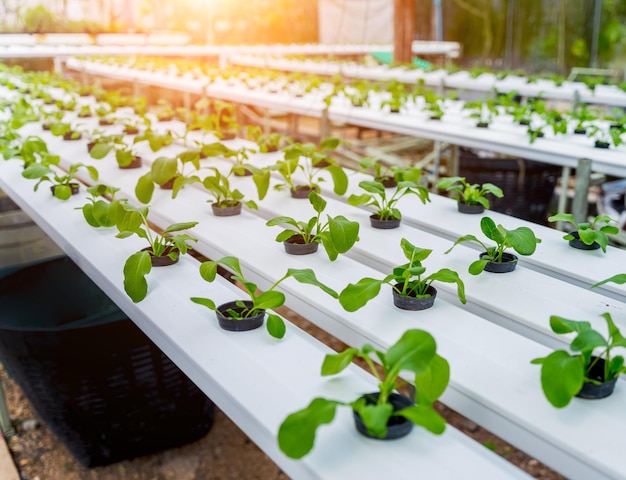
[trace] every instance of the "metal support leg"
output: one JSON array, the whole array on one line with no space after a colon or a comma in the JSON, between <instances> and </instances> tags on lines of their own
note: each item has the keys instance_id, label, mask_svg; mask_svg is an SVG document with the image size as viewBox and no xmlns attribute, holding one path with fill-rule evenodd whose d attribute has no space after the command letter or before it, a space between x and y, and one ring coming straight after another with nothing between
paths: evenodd
<instances>
[{"instance_id":1,"label":"metal support leg","mask_svg":"<svg viewBox=\"0 0 626 480\"><path fill-rule=\"evenodd\" d=\"M3 438L8 438L16 435L16 431L11 421L8 411L6 400L2 383L0 379L0 427L2 431Z\"/></svg>"},{"instance_id":2,"label":"metal support leg","mask_svg":"<svg viewBox=\"0 0 626 480\"><path fill-rule=\"evenodd\" d=\"M562 169L561 182L561 189L559 198L558 202L557 213L565 213L565 211L568 195L568 188L569 180L571 173L571 167L564 166ZM556 228L561 231L563 228L562 222L557 222Z\"/></svg>"},{"instance_id":3,"label":"metal support leg","mask_svg":"<svg viewBox=\"0 0 626 480\"><path fill-rule=\"evenodd\" d=\"M572 205L572 213L575 219L578 223L585 222L587 218L588 208L588 198L591 170L591 160L586 158L579 159L576 174L575 193Z\"/></svg>"}]
</instances>

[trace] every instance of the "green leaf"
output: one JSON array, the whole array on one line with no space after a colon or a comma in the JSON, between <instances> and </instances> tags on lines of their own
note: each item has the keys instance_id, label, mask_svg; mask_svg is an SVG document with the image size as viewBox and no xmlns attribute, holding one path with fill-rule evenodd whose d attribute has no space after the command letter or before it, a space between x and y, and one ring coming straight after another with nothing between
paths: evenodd
<instances>
[{"instance_id":1,"label":"green leaf","mask_svg":"<svg viewBox=\"0 0 626 480\"><path fill-rule=\"evenodd\" d=\"M335 416L336 408L342 403L322 398L315 398L306 408L291 414L281 423L278 433L278 443L281 451L291 458L298 459L303 457L313 449L317 428L324 424L328 424L332 422Z\"/></svg>"},{"instance_id":2,"label":"green leaf","mask_svg":"<svg viewBox=\"0 0 626 480\"><path fill-rule=\"evenodd\" d=\"M190 300L195 303L201 305L202 305L214 311L217 309L216 304L211 299L199 297L191 297Z\"/></svg>"},{"instance_id":3,"label":"green leaf","mask_svg":"<svg viewBox=\"0 0 626 480\"><path fill-rule=\"evenodd\" d=\"M386 196L385 192L385 188L382 183L374 181L361 181L358 186L369 193L376 195L382 196L383 198Z\"/></svg>"},{"instance_id":4,"label":"green leaf","mask_svg":"<svg viewBox=\"0 0 626 480\"><path fill-rule=\"evenodd\" d=\"M264 292L255 297L254 301L253 301L255 309L274 309L279 307L283 305L285 301L285 295L281 292L271 290Z\"/></svg>"},{"instance_id":5,"label":"green leaf","mask_svg":"<svg viewBox=\"0 0 626 480\"><path fill-rule=\"evenodd\" d=\"M125 263L123 271L124 275L124 288L126 292L133 301L137 303L143 300L147 294L148 286L145 277L151 270L151 262L150 255L145 251L140 251L130 256Z\"/></svg>"},{"instance_id":6,"label":"green leaf","mask_svg":"<svg viewBox=\"0 0 626 480\"><path fill-rule=\"evenodd\" d=\"M333 218L329 216L328 221L329 235L335 250L339 253L345 253L351 249L358 239L359 230L360 226L358 222L351 221L342 215Z\"/></svg>"},{"instance_id":7,"label":"green leaf","mask_svg":"<svg viewBox=\"0 0 626 480\"><path fill-rule=\"evenodd\" d=\"M468 272L472 275L478 275L484 271L485 267L489 261L490 260L480 259L471 263L468 269Z\"/></svg>"},{"instance_id":8,"label":"green leaf","mask_svg":"<svg viewBox=\"0 0 626 480\"><path fill-rule=\"evenodd\" d=\"M395 412L395 415L401 416L406 418L416 425L420 426L434 434L440 434L444 432L446 427L446 421L429 405L414 405Z\"/></svg>"},{"instance_id":9,"label":"green leaf","mask_svg":"<svg viewBox=\"0 0 626 480\"><path fill-rule=\"evenodd\" d=\"M594 288L610 282L612 282L621 285L625 283L626 283L626 274L617 274L613 276L596 283L589 288Z\"/></svg>"},{"instance_id":10,"label":"green leaf","mask_svg":"<svg viewBox=\"0 0 626 480\"><path fill-rule=\"evenodd\" d=\"M54 196L59 199L62 200L66 200L70 198L71 196L71 187L68 185L66 185L59 184L55 186L54 191Z\"/></svg>"},{"instance_id":11,"label":"green leaf","mask_svg":"<svg viewBox=\"0 0 626 480\"><path fill-rule=\"evenodd\" d=\"M401 247L403 251L406 258L411 261L415 261L420 262L426 259L432 252L432 250L419 248L410 243L406 238L401 238Z\"/></svg>"},{"instance_id":12,"label":"green leaf","mask_svg":"<svg viewBox=\"0 0 626 480\"><path fill-rule=\"evenodd\" d=\"M363 307L367 302L375 297L379 294L383 281L366 277L361 279L355 284L348 284L340 293L338 298L341 305L347 312L353 312Z\"/></svg>"},{"instance_id":13,"label":"green leaf","mask_svg":"<svg viewBox=\"0 0 626 480\"><path fill-rule=\"evenodd\" d=\"M319 287L326 293L330 295L334 298L338 298L338 294L334 290L320 282L316 277L312 269L293 269L289 268L286 276L290 276L300 283L313 285Z\"/></svg>"},{"instance_id":14,"label":"green leaf","mask_svg":"<svg viewBox=\"0 0 626 480\"><path fill-rule=\"evenodd\" d=\"M269 334L273 337L278 339L282 339L286 332L286 328L285 324L283 320L280 316L274 314L268 313L267 317L266 328Z\"/></svg>"},{"instance_id":15,"label":"green leaf","mask_svg":"<svg viewBox=\"0 0 626 480\"><path fill-rule=\"evenodd\" d=\"M387 350L386 357L388 364L388 369L407 370L417 374L427 371L436 353L436 344L432 335L425 331L417 329L413 329L405 332L399 340Z\"/></svg>"},{"instance_id":16,"label":"green leaf","mask_svg":"<svg viewBox=\"0 0 626 480\"><path fill-rule=\"evenodd\" d=\"M359 206L364 204L368 202L372 199L372 196L368 194L355 195L353 194L348 197L347 203L350 205L355 206Z\"/></svg>"},{"instance_id":17,"label":"green leaf","mask_svg":"<svg viewBox=\"0 0 626 480\"><path fill-rule=\"evenodd\" d=\"M113 148L113 144L103 143L96 143L90 152L90 156L95 159L101 159L108 155L108 154Z\"/></svg>"},{"instance_id":18,"label":"green leaf","mask_svg":"<svg viewBox=\"0 0 626 480\"><path fill-rule=\"evenodd\" d=\"M163 184L175 177L177 173L178 162L176 158L162 157L158 157L153 163L151 169L151 173L153 181L158 184Z\"/></svg>"},{"instance_id":19,"label":"green leaf","mask_svg":"<svg viewBox=\"0 0 626 480\"><path fill-rule=\"evenodd\" d=\"M390 403L380 404L367 404L363 401L357 401L352 404L353 408L361 417L366 427L367 431L370 435L382 438L387 434L387 424L393 413L393 407Z\"/></svg>"},{"instance_id":20,"label":"green leaf","mask_svg":"<svg viewBox=\"0 0 626 480\"><path fill-rule=\"evenodd\" d=\"M328 137L323 140L320 145L320 150L334 150L338 147L342 140L337 137Z\"/></svg>"},{"instance_id":21,"label":"green leaf","mask_svg":"<svg viewBox=\"0 0 626 480\"><path fill-rule=\"evenodd\" d=\"M355 356L359 351L355 348L348 348L345 350L336 354L327 354L324 359L321 369L321 376L327 376L334 375L342 371L349 366Z\"/></svg>"},{"instance_id":22,"label":"green leaf","mask_svg":"<svg viewBox=\"0 0 626 480\"><path fill-rule=\"evenodd\" d=\"M348 183L349 183L347 175L342 167L334 165L332 165L324 168L331 174L334 186L333 192L338 195L343 195L347 191Z\"/></svg>"},{"instance_id":23,"label":"green leaf","mask_svg":"<svg viewBox=\"0 0 626 480\"><path fill-rule=\"evenodd\" d=\"M145 204L150 203L154 190L154 182L152 176L150 172L149 172L139 178L137 184L135 188L135 194L138 200Z\"/></svg>"},{"instance_id":24,"label":"green leaf","mask_svg":"<svg viewBox=\"0 0 626 480\"><path fill-rule=\"evenodd\" d=\"M521 255L530 255L535 252L537 244L541 242L541 240L536 238L532 230L527 227L519 227L514 230L506 232L510 243L514 250Z\"/></svg>"},{"instance_id":25,"label":"green leaf","mask_svg":"<svg viewBox=\"0 0 626 480\"><path fill-rule=\"evenodd\" d=\"M554 352L542 359L541 376L541 383L544 394L550 403L557 408L562 408L568 405L574 396L579 392L582 387L584 379L584 369L580 357L571 357L567 351L559 350Z\"/></svg>"},{"instance_id":26,"label":"green leaf","mask_svg":"<svg viewBox=\"0 0 626 480\"><path fill-rule=\"evenodd\" d=\"M315 212L320 213L326 208L327 203L317 192L313 191L309 194L309 201L313 207L315 211Z\"/></svg>"},{"instance_id":27,"label":"green leaf","mask_svg":"<svg viewBox=\"0 0 626 480\"><path fill-rule=\"evenodd\" d=\"M268 191L270 183L270 171L267 169L262 169L252 175L252 179L257 189L258 200L263 200L265 197Z\"/></svg>"},{"instance_id":28,"label":"green leaf","mask_svg":"<svg viewBox=\"0 0 626 480\"><path fill-rule=\"evenodd\" d=\"M198 223L199 222L191 221L193 222L176 223L169 226L163 231L163 235L174 232L191 229L191 228L195 227Z\"/></svg>"},{"instance_id":29,"label":"green leaf","mask_svg":"<svg viewBox=\"0 0 626 480\"><path fill-rule=\"evenodd\" d=\"M217 271L218 264L214 261L206 261L201 264L199 268L200 274L203 279L208 282L212 282L216 279Z\"/></svg>"},{"instance_id":30,"label":"green leaf","mask_svg":"<svg viewBox=\"0 0 626 480\"><path fill-rule=\"evenodd\" d=\"M486 237L494 241L498 244L502 244L504 242L505 238L501 231L498 228L495 223L491 218L487 217L482 217L480 224L481 230Z\"/></svg>"},{"instance_id":31,"label":"green leaf","mask_svg":"<svg viewBox=\"0 0 626 480\"><path fill-rule=\"evenodd\" d=\"M450 367L448 361L436 353L425 372L415 374L416 399L418 404L430 405L436 401L444 392L448 385L450 376Z\"/></svg>"}]
</instances>

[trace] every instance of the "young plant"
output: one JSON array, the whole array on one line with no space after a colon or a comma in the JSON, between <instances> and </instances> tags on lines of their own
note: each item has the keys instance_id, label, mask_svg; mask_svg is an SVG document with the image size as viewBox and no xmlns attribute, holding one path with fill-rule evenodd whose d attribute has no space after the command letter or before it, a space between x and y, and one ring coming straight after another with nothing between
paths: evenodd
<instances>
[{"instance_id":1,"label":"young plant","mask_svg":"<svg viewBox=\"0 0 626 480\"><path fill-rule=\"evenodd\" d=\"M333 159L326 154L326 150L334 150L340 145L341 139L334 137L329 137L322 141L319 148L314 143L295 143L284 148L284 159L277 162L275 168L286 182L275 186L277 190L288 188L293 192L302 187L312 189L320 193L321 189L319 185L324 179L318 176L321 171L328 171L332 178L334 192L338 195L342 195L346 192L348 184L348 178L342 167ZM299 170L305 175L305 184L297 185L294 176Z\"/></svg>"},{"instance_id":2,"label":"young plant","mask_svg":"<svg viewBox=\"0 0 626 480\"><path fill-rule=\"evenodd\" d=\"M530 363L541 365L541 383L544 394L550 403L557 408L562 408L568 405L574 397L579 394L585 383L596 385L614 380L621 374L626 372L624 365L624 357L619 355L612 355L612 349L619 347L626 348L626 340L622 335L612 319L610 313L603 313L602 317L606 320L609 335L605 338L599 331L593 329L588 321L575 321L556 316L550 316L550 327L556 334L577 334L568 347L574 353L564 350L557 350L545 357L533 359Z\"/></svg>"},{"instance_id":3,"label":"young plant","mask_svg":"<svg viewBox=\"0 0 626 480\"><path fill-rule=\"evenodd\" d=\"M612 145L616 147L622 144L623 142L622 136L625 131L621 128L611 128L593 123L587 128L587 135L595 140L595 146L598 148L608 148Z\"/></svg>"},{"instance_id":4,"label":"young plant","mask_svg":"<svg viewBox=\"0 0 626 480\"><path fill-rule=\"evenodd\" d=\"M336 292L319 281L311 269L288 269L284 275L263 292L259 291L257 285L246 279L242 271L239 260L235 257L227 256L215 261L205 261L200 266L200 275L206 282L213 282L217 275L217 271L219 264L234 272L232 280L240 282L248 298L249 306L240 300L237 301L238 311L232 310L226 313L235 321L255 316L264 312L269 309L275 309L285 304L286 298L284 294L276 289L282 282L289 278L294 278L297 282L318 287L334 298L338 296ZM269 334L276 338L283 338L286 331L285 325L281 317L273 313L267 312L267 322L266 327ZM215 311L219 308L212 299L201 297L190 297L191 301Z\"/></svg>"},{"instance_id":5,"label":"young plant","mask_svg":"<svg viewBox=\"0 0 626 480\"><path fill-rule=\"evenodd\" d=\"M102 184L97 184L87 188L87 191L90 195L88 202L84 206L79 208L82 212L85 219L89 225L95 228L104 227L114 227L122 214L121 210L127 199L115 199L115 195L119 188L112 187ZM110 201L97 198L106 196L110 197Z\"/></svg>"},{"instance_id":6,"label":"young plant","mask_svg":"<svg viewBox=\"0 0 626 480\"><path fill-rule=\"evenodd\" d=\"M465 177L454 176L441 179L437 185L437 189L443 189L454 194L457 201L467 205L481 205L488 210L490 205L486 195L491 194L498 198L502 198L504 194L500 188L491 183L485 183L481 185L477 184L471 184L467 182Z\"/></svg>"},{"instance_id":7,"label":"young plant","mask_svg":"<svg viewBox=\"0 0 626 480\"><path fill-rule=\"evenodd\" d=\"M617 221L606 215L599 215L595 217L591 223L587 222L577 223L573 214L567 213L560 213L547 218L551 222L569 222L575 230L565 235L563 239L570 241L577 239L574 233L577 233L578 239L585 244L590 246L597 243L606 254L606 248L609 243L608 234L615 235L619 233L619 227L612 225L605 225L598 227L602 223L606 224Z\"/></svg>"},{"instance_id":8,"label":"young plant","mask_svg":"<svg viewBox=\"0 0 626 480\"><path fill-rule=\"evenodd\" d=\"M54 136L62 136L64 140L79 140L82 136L82 132L76 127L72 127L71 123L65 122L60 122L51 126L50 131Z\"/></svg>"},{"instance_id":9,"label":"young plant","mask_svg":"<svg viewBox=\"0 0 626 480\"><path fill-rule=\"evenodd\" d=\"M288 457L296 459L302 458L313 449L317 429L322 425L332 423L338 406L349 406L360 418L364 424L368 437L385 438L391 418L398 417L424 428L434 434L444 433L446 422L433 407L434 402L442 395L448 385L450 372L449 365L446 359L437 354L436 341L427 331L413 329L405 332L400 339L385 352L379 350L366 343L361 349L349 348L340 353L326 355L321 368L321 376L335 375L346 369L355 358L363 360L378 381L379 392L366 394L351 402L347 402L320 397L313 399L307 407L289 415L280 425L278 433L278 443L280 448ZM395 394L394 390L406 382L399 377L404 372L411 372L416 392L415 398L407 402L410 406L396 410L391 402ZM372 355L380 362L382 374L372 359Z\"/></svg>"},{"instance_id":10,"label":"young plant","mask_svg":"<svg viewBox=\"0 0 626 480\"><path fill-rule=\"evenodd\" d=\"M325 223L321 221L321 216L326 207L327 203L317 192L310 192L308 199L317 215L311 218L306 222L298 221L288 216L279 216L268 221L266 226L288 225L292 227L281 232L275 239L279 242L285 242L295 236L300 236L303 244L322 243L330 260L334 261L340 253L345 253L358 241L359 223L349 220L343 216L332 217L328 215Z\"/></svg>"},{"instance_id":11,"label":"young plant","mask_svg":"<svg viewBox=\"0 0 626 480\"><path fill-rule=\"evenodd\" d=\"M353 312L361 308L368 302L379 294L382 285L387 284L399 295L405 297L426 298L431 296L430 286L436 281L457 284L457 295L462 304L466 303L464 283L456 271L444 268L427 276L425 275L426 269L421 262L430 256L433 250L416 247L403 237L400 244L408 263L396 266L391 273L382 279L375 279L367 277L361 279L355 284L350 284L339 294L339 302L346 311Z\"/></svg>"},{"instance_id":12,"label":"young plant","mask_svg":"<svg viewBox=\"0 0 626 480\"><path fill-rule=\"evenodd\" d=\"M536 249L536 245L541 242L529 227L519 227L513 230L507 230L501 225L496 225L494 221L489 217L482 217L480 224L482 233L489 239L495 242L496 246L489 247L475 236L470 234L461 237L457 239L452 247L445 252L447 254L458 244L469 241L477 243L483 247L484 252L479 259L470 264L468 271L473 275L477 275L483 272L488 263L492 262L497 263L504 263L503 255L506 250L511 248L519 254L526 256L532 255Z\"/></svg>"},{"instance_id":13,"label":"young plant","mask_svg":"<svg viewBox=\"0 0 626 480\"><path fill-rule=\"evenodd\" d=\"M230 184L229 175L223 175L216 167L209 167L213 174L205 177L202 181L204 187L214 199L212 202L217 208L235 207L243 203L249 208L257 210L258 206L254 200L250 200L244 201L244 196L237 188L233 189Z\"/></svg>"},{"instance_id":14,"label":"young plant","mask_svg":"<svg viewBox=\"0 0 626 480\"><path fill-rule=\"evenodd\" d=\"M70 165L69 169L65 172L57 168L50 168L59 160L55 157L52 158L48 157L48 163L31 163L22 173L23 177L29 179L36 179L38 180L34 187L34 191L37 191L42 182L52 182L52 190L55 197L61 200L66 200L70 198L72 194L73 187L76 188L75 176L81 168L86 169L91 179L97 181L99 175L97 169L92 166L85 165L81 163L75 163Z\"/></svg>"},{"instance_id":15,"label":"young plant","mask_svg":"<svg viewBox=\"0 0 626 480\"><path fill-rule=\"evenodd\" d=\"M136 235L148 241L148 247L133 254L126 261L124 267L124 290L135 303L142 301L147 295L148 286L145 278L151 271L153 264L153 258L166 257L172 262L177 261L179 256L187 253L190 246L187 242L198 241L186 233L177 233L193 228L199 222L188 222L172 224L159 233L154 232L150 227L148 220L148 207L135 207L123 201L120 208L113 211L116 226L119 231L116 238L126 238L132 235Z\"/></svg>"},{"instance_id":16,"label":"young plant","mask_svg":"<svg viewBox=\"0 0 626 480\"><path fill-rule=\"evenodd\" d=\"M5 130L2 134L3 139L8 141L6 145L0 145L0 150L5 160L14 159L19 159L23 161L25 168L34 163L49 164L58 164L60 160L60 156L50 154L48 150L47 145L44 140L37 136L29 136L23 139L15 132Z\"/></svg>"},{"instance_id":17,"label":"young plant","mask_svg":"<svg viewBox=\"0 0 626 480\"><path fill-rule=\"evenodd\" d=\"M401 212L396 206L397 202L403 197L410 194L416 195L424 205L430 200L428 190L425 186L419 184L421 176L421 169L412 167L397 173L396 178L398 182L392 194L388 196L385 186L380 181L360 181L359 187L367 192L361 195L351 194L347 201L350 205L357 206L363 205L376 207L375 214L379 220L401 219Z\"/></svg>"}]
</instances>

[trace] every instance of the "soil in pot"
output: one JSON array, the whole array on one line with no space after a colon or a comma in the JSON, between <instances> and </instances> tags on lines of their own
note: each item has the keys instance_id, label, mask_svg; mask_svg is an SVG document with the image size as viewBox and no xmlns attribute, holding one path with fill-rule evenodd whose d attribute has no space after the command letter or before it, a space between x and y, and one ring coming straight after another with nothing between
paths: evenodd
<instances>
[{"instance_id":1,"label":"soil in pot","mask_svg":"<svg viewBox=\"0 0 626 480\"><path fill-rule=\"evenodd\" d=\"M608 381L604 381L604 377L605 359L598 359L589 372L589 377L602 383L597 385L590 382L585 382L581 390L576 395L577 397L587 399L599 399L607 397L613 393L618 378ZM593 362L598 357L592 357Z\"/></svg>"},{"instance_id":2,"label":"soil in pot","mask_svg":"<svg viewBox=\"0 0 626 480\"><path fill-rule=\"evenodd\" d=\"M569 245L574 248L584 250L596 250L602 247L595 241L591 244L587 244L580 240L579 234L576 230L569 233L575 238L569 241Z\"/></svg>"},{"instance_id":3,"label":"soil in pot","mask_svg":"<svg viewBox=\"0 0 626 480\"><path fill-rule=\"evenodd\" d=\"M608 149L610 146L609 142L605 142L596 140L594 144L595 148L604 149Z\"/></svg>"},{"instance_id":4,"label":"soil in pot","mask_svg":"<svg viewBox=\"0 0 626 480\"><path fill-rule=\"evenodd\" d=\"M577 128L574 130L574 134L581 135L585 135L587 133L587 129L585 128Z\"/></svg>"},{"instance_id":5,"label":"soil in pot","mask_svg":"<svg viewBox=\"0 0 626 480\"><path fill-rule=\"evenodd\" d=\"M315 187L311 187L306 185L299 185L292 189L290 191L291 197L294 198L308 198L309 194L314 191L316 191Z\"/></svg>"},{"instance_id":6,"label":"soil in pot","mask_svg":"<svg viewBox=\"0 0 626 480\"><path fill-rule=\"evenodd\" d=\"M150 247L146 247L140 251L148 251L150 254L151 263L153 267L157 267L166 266L172 265L178 262L180 255L179 253L173 261L168 255L177 249L173 247L167 247L164 252L162 256L157 256L153 255L150 251Z\"/></svg>"},{"instance_id":7,"label":"soil in pot","mask_svg":"<svg viewBox=\"0 0 626 480\"><path fill-rule=\"evenodd\" d=\"M376 180L383 184L384 188L394 188L397 186L397 182L394 176L386 176L376 179Z\"/></svg>"},{"instance_id":8,"label":"soil in pot","mask_svg":"<svg viewBox=\"0 0 626 480\"><path fill-rule=\"evenodd\" d=\"M401 222L401 219L393 218L382 220L379 218L377 214L374 214L369 217L370 219L371 227L379 229L391 229L398 228Z\"/></svg>"},{"instance_id":9,"label":"soil in pot","mask_svg":"<svg viewBox=\"0 0 626 480\"><path fill-rule=\"evenodd\" d=\"M366 437L381 440L390 440L400 438L409 434L413 427L413 423L404 417L398 416L391 416L387 424L387 434L383 437L377 437L369 434L366 427L358 413L353 411L353 415L357 431ZM410 406L414 405L414 402L409 398L397 393L392 393L389 398L389 402L393 405L394 412ZM361 396L366 399L366 404L371 405L375 404L381 392L375 392Z\"/></svg>"},{"instance_id":10,"label":"soil in pot","mask_svg":"<svg viewBox=\"0 0 626 480\"><path fill-rule=\"evenodd\" d=\"M108 119L99 119L99 122L98 122L100 126L109 126L113 125L113 121Z\"/></svg>"},{"instance_id":11,"label":"soil in pot","mask_svg":"<svg viewBox=\"0 0 626 480\"><path fill-rule=\"evenodd\" d=\"M216 216L223 217L239 215L242 209L242 203L237 203L236 205L230 206L219 206L213 203L211 206L213 213Z\"/></svg>"},{"instance_id":12,"label":"soil in pot","mask_svg":"<svg viewBox=\"0 0 626 480\"><path fill-rule=\"evenodd\" d=\"M42 124L42 129L46 131L52 130L51 129L51 124L47 124L46 123Z\"/></svg>"},{"instance_id":13,"label":"soil in pot","mask_svg":"<svg viewBox=\"0 0 626 480\"><path fill-rule=\"evenodd\" d=\"M396 284L392 290L394 305L400 309L413 311L424 310L432 307L436 298L437 292L436 288L432 286L428 287L427 292L430 296L428 297L420 298L413 296L404 296L398 293L398 290L402 291L402 284Z\"/></svg>"},{"instance_id":14,"label":"soil in pot","mask_svg":"<svg viewBox=\"0 0 626 480\"><path fill-rule=\"evenodd\" d=\"M246 309L252 308L253 304L249 301L231 301L223 304L217 307L216 314L220 327L225 330L239 332L252 330L258 328L263 325L265 314L265 310L262 310L256 315L240 319L235 318L228 312L231 311L240 314ZM240 303L244 303L245 307L239 306Z\"/></svg>"},{"instance_id":15,"label":"soil in pot","mask_svg":"<svg viewBox=\"0 0 626 480\"><path fill-rule=\"evenodd\" d=\"M457 208L460 213L471 214L479 214L483 213L485 209L483 205L479 204L472 204L474 205L467 204L460 200L459 200L457 204Z\"/></svg>"},{"instance_id":16,"label":"soil in pot","mask_svg":"<svg viewBox=\"0 0 626 480\"><path fill-rule=\"evenodd\" d=\"M139 129L136 127L128 127L128 126L123 129L124 133L128 135L134 135L139 133Z\"/></svg>"},{"instance_id":17,"label":"soil in pot","mask_svg":"<svg viewBox=\"0 0 626 480\"><path fill-rule=\"evenodd\" d=\"M119 164L119 168L122 169L133 169L140 168L142 165L142 161L141 157L137 156L135 156L133 160L128 164L127 165L123 165Z\"/></svg>"},{"instance_id":18,"label":"soil in pot","mask_svg":"<svg viewBox=\"0 0 626 480\"><path fill-rule=\"evenodd\" d=\"M71 189L71 194L74 195L78 194L80 188L80 184L78 183L70 183L69 185ZM56 188L60 186L58 185L54 185L50 187L50 189L53 195L55 194Z\"/></svg>"},{"instance_id":19,"label":"soil in pot","mask_svg":"<svg viewBox=\"0 0 626 480\"><path fill-rule=\"evenodd\" d=\"M502 262L488 262L483 270L490 272L495 273L505 273L514 271L516 267L518 258L517 256L506 252L502 254ZM484 252L479 255L479 258L483 259L487 252Z\"/></svg>"},{"instance_id":20,"label":"soil in pot","mask_svg":"<svg viewBox=\"0 0 626 480\"><path fill-rule=\"evenodd\" d=\"M478 122L476 125L476 127L481 128L487 128L489 127L489 123L487 122Z\"/></svg>"},{"instance_id":21,"label":"soil in pot","mask_svg":"<svg viewBox=\"0 0 626 480\"><path fill-rule=\"evenodd\" d=\"M298 234L291 237L287 240L283 242L286 253L293 255L304 255L313 253L317 251L319 246L318 242L313 241L310 243L305 243L302 235Z\"/></svg>"}]
</instances>

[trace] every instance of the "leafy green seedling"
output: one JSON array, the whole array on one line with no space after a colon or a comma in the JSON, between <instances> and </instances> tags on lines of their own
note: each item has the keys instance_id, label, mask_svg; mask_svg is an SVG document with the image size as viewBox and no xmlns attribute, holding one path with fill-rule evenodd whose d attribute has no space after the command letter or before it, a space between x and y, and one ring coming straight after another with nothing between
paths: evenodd
<instances>
[{"instance_id":1,"label":"leafy green seedling","mask_svg":"<svg viewBox=\"0 0 626 480\"><path fill-rule=\"evenodd\" d=\"M242 310L238 312L232 311L228 312L234 321L255 316L269 309L275 309L285 304L286 298L284 294L275 290L283 281L291 277L300 283L313 285L318 287L334 298L339 297L336 292L319 281L311 269L290 269L266 291L259 292L257 285L245 278L240 265L239 258L227 256L215 261L207 261L202 263L200 267L200 275L206 282L213 282L217 275L218 264L236 273L232 276L233 280L240 282L252 305L249 309L242 301L238 301L238 305ZM281 317L273 313L267 312L267 320L266 327L269 334L276 338L283 338L287 329ZM212 299L200 297L191 297L191 301L215 311L219 308Z\"/></svg>"},{"instance_id":2,"label":"leafy green seedling","mask_svg":"<svg viewBox=\"0 0 626 480\"><path fill-rule=\"evenodd\" d=\"M624 364L624 357L619 355L612 355L612 349L619 347L626 348L626 340L616 326L609 313L605 313L601 316L606 320L608 331L607 339L597 331L593 329L588 321L575 321L556 316L550 316L550 327L557 334L576 334L569 347L573 354L565 350L557 350L545 357L533 359L531 363L541 365L541 383L544 394L550 403L557 408L562 408L568 405L571 401L580 391L584 383L598 384L613 380L626 371ZM592 370L600 360L605 362L600 380L591 374ZM593 354L600 349L600 353Z\"/></svg>"},{"instance_id":3,"label":"leafy green seedling","mask_svg":"<svg viewBox=\"0 0 626 480\"><path fill-rule=\"evenodd\" d=\"M569 222L577 233L580 240L587 245L592 245L594 242L600 245L602 251L606 253L606 248L609 243L608 234L615 235L619 233L619 227L612 225L607 225L597 228L597 225L602 223L606 224L617 221L606 215L599 215L595 217L591 223L587 222L576 223L574 215L569 213L560 213L547 218L551 222ZM569 241L576 239L571 232L562 238Z\"/></svg>"},{"instance_id":4,"label":"leafy green seedling","mask_svg":"<svg viewBox=\"0 0 626 480\"><path fill-rule=\"evenodd\" d=\"M486 237L492 241L496 242L496 246L488 247L474 235L470 234L461 237L457 239L452 247L445 252L447 254L458 244L469 241L479 243L484 249L485 253L480 259L475 261L470 265L468 270L470 274L477 275L483 272L488 262L503 263L503 254L507 249L511 248L519 254L526 256L532 255L536 249L536 244L541 243L541 239L537 238L532 230L528 227L519 227L513 230L507 230L501 225L496 225L494 221L489 217L482 217L480 224L481 230Z\"/></svg>"},{"instance_id":5,"label":"leafy green seedling","mask_svg":"<svg viewBox=\"0 0 626 480\"><path fill-rule=\"evenodd\" d=\"M279 216L268 221L266 226L288 225L292 227L281 232L275 239L279 242L284 242L297 235L301 236L303 243L308 244L317 242L322 244L330 260L334 261L340 253L346 253L358 241L359 223L349 220L343 216L332 217L328 215L325 223L321 221L321 216L326 207L327 203L317 192L310 192L309 201L317 215L311 218L306 222L298 221L288 216Z\"/></svg>"},{"instance_id":6,"label":"leafy green seedling","mask_svg":"<svg viewBox=\"0 0 626 480\"><path fill-rule=\"evenodd\" d=\"M441 434L445 430L446 422L433 407L433 403L442 395L448 385L450 371L448 361L436 353L436 341L427 331L413 329L405 332L399 340L388 349L385 353L366 343L361 349L349 348L338 354L329 354L325 357L321 370L321 376L335 375L346 369L355 358L362 359L378 381L379 395L374 403L368 403L366 398L371 395L363 396L351 402L327 399L322 397L315 398L307 407L288 416L279 427L278 442L280 449L290 458L299 459L308 454L313 448L317 429L322 425L332 423L338 406L348 406L358 413L365 424L368 434L382 439L386 434L388 422L392 416L403 417L435 434ZM414 375L413 379L416 390L415 404L395 411L389 400L392 393L399 385L405 383L399 376L405 371ZM382 375L371 358L373 353L382 366Z\"/></svg>"},{"instance_id":7,"label":"leafy green seedling","mask_svg":"<svg viewBox=\"0 0 626 480\"><path fill-rule=\"evenodd\" d=\"M361 279L355 284L350 284L340 293L339 298L340 303L345 310L352 312L361 308L370 300L377 296L383 284L388 284L401 296L422 298L429 297L428 288L436 281L457 284L457 296L462 303L466 303L464 283L456 271L444 268L427 276L425 275L426 269L421 263L432 253L432 250L416 247L404 238L401 238L401 247L405 256L410 261L394 268L392 273L381 279L375 279L367 277Z\"/></svg>"},{"instance_id":8,"label":"leafy green seedling","mask_svg":"<svg viewBox=\"0 0 626 480\"><path fill-rule=\"evenodd\" d=\"M457 201L464 203L466 205L481 205L488 210L490 205L486 195L491 194L498 198L502 198L504 194L500 188L491 183L485 183L481 185L477 184L471 184L467 182L465 177L454 176L441 179L437 185L437 189L443 189L447 191L455 193Z\"/></svg>"}]
</instances>

